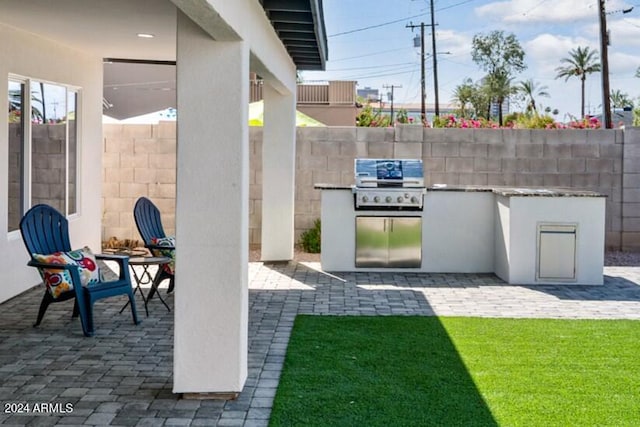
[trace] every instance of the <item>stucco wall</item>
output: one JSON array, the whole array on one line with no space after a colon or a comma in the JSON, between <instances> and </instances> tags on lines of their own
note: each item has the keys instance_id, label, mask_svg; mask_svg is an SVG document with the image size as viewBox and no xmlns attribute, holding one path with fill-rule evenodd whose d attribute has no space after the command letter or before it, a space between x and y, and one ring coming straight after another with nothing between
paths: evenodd
<instances>
[{"instance_id":1,"label":"stucco wall","mask_svg":"<svg viewBox=\"0 0 640 427\"><path fill-rule=\"evenodd\" d=\"M356 122L356 118L358 113L358 108L354 105L321 105L297 104L297 110L329 126L354 126Z\"/></svg>"},{"instance_id":2,"label":"stucco wall","mask_svg":"<svg viewBox=\"0 0 640 427\"><path fill-rule=\"evenodd\" d=\"M545 187L551 186L593 190L606 194L606 244L609 248L640 249L640 132L638 128L624 130L505 130L483 129L426 129L416 126L407 125L394 128L361 128L351 127L297 128L297 139L295 226L296 238L320 216L320 191L312 189L315 183L353 184L353 160L357 157L372 157L423 158L427 185L439 183ZM105 125L103 238L138 238L131 211L138 196L147 195L163 210L163 219L168 232L173 233L175 197L175 123L167 122L157 125ZM262 128L252 127L250 131L250 243L259 245L261 234L261 172Z\"/></svg>"},{"instance_id":3,"label":"stucco wall","mask_svg":"<svg viewBox=\"0 0 640 427\"><path fill-rule=\"evenodd\" d=\"M78 162L81 166L79 180L82 184L79 188L79 199L78 214L72 215L69 219L72 244L79 246L87 245L93 248L100 246L101 167L90 167L101 163L102 108L102 58L84 54L16 29L0 25L0 39L10 41L0 44L0 75L6 77L10 75L63 84L77 87L80 95L78 108L80 155ZM0 224L0 232L4 231L5 238L0 239L0 269L5 272L4 283L0 288L0 302L12 297L42 281L34 268L27 267L28 255L24 247L19 231L8 232L8 194L9 182L8 162L3 160L0 165L0 217L5 218ZM4 154L2 159L10 159L8 115L4 115L0 120L0 149ZM8 84L0 84L0 96L6 99ZM42 129L35 126L33 134L34 138L40 137ZM43 188L34 183L34 197ZM35 159L32 164L38 168Z\"/></svg>"}]
</instances>

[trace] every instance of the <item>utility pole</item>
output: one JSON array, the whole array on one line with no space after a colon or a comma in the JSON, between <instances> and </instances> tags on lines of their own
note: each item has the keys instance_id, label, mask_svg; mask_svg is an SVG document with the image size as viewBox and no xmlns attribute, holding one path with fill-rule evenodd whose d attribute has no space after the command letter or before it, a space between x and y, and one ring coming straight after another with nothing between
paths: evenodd
<instances>
[{"instance_id":1,"label":"utility pole","mask_svg":"<svg viewBox=\"0 0 640 427\"><path fill-rule=\"evenodd\" d=\"M408 25L406 25L406 28L411 28L412 30L415 28L420 27L421 32L420 36L421 56L421 121L424 127L426 124L426 112L425 97L426 99L425 90L425 65L424 34L424 29L425 25L423 21L420 25L414 25L411 23Z\"/></svg>"},{"instance_id":2,"label":"utility pole","mask_svg":"<svg viewBox=\"0 0 640 427\"><path fill-rule=\"evenodd\" d=\"M439 96L438 83L437 64L436 43L435 24L434 5L434 1L430 0L431 26L432 41L433 63L434 88L435 96L434 98L435 102L435 116L439 118Z\"/></svg>"},{"instance_id":3,"label":"utility pole","mask_svg":"<svg viewBox=\"0 0 640 427\"><path fill-rule=\"evenodd\" d=\"M608 129L612 127L612 123L610 103L609 67L608 64L608 33L606 23L606 16L604 0L599 0L600 32L601 58L602 92L603 90L603 115L604 127Z\"/></svg>"},{"instance_id":4,"label":"utility pole","mask_svg":"<svg viewBox=\"0 0 640 427\"><path fill-rule=\"evenodd\" d=\"M386 89L391 88L390 105L391 125L392 126L396 125L395 124L394 119L394 88L402 88L402 85L383 85L383 89L384 87Z\"/></svg>"}]
</instances>

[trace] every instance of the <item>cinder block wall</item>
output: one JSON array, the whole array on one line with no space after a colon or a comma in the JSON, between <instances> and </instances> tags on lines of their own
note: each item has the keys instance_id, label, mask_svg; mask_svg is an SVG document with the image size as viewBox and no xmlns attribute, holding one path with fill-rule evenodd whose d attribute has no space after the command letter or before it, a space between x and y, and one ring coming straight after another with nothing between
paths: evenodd
<instances>
[{"instance_id":1,"label":"cinder block wall","mask_svg":"<svg viewBox=\"0 0 640 427\"><path fill-rule=\"evenodd\" d=\"M353 160L358 157L407 158L423 158L426 183L493 185L546 187L555 186L598 191L607 195L606 242L608 248L640 249L640 129L614 130L552 130L426 129L413 125L402 125L395 128L363 128L349 127L297 128L295 229L297 239L320 215L320 191L313 188L314 183L353 184ZM161 208L168 233L174 233L175 187L175 123L168 122L157 125L104 125L105 149L103 164L105 179L103 237L138 238L132 215L133 205L138 196L149 196ZM262 128L251 127L250 132L250 244L259 244L261 235L262 147Z\"/></svg>"},{"instance_id":2,"label":"cinder block wall","mask_svg":"<svg viewBox=\"0 0 640 427\"><path fill-rule=\"evenodd\" d=\"M621 247L625 250L640 250L640 128L635 128L627 129L624 134L622 176L622 192L620 212L621 212Z\"/></svg>"},{"instance_id":3,"label":"cinder block wall","mask_svg":"<svg viewBox=\"0 0 640 427\"><path fill-rule=\"evenodd\" d=\"M65 156L68 149L70 153L76 153L76 145L73 131L69 131L69 143L67 147L67 125L63 123L50 123L42 124L32 123L31 128L31 134L33 142L30 161L32 166L31 185L31 205L45 203L63 212L65 211L66 186L70 188L69 211L75 213L77 208L74 196L75 184L75 164L67 165ZM22 213L22 162L24 161L22 128L20 123L10 123L8 137L8 195L7 199L8 229L13 231L18 229ZM69 183L66 176L67 167L69 168Z\"/></svg>"},{"instance_id":4,"label":"cinder block wall","mask_svg":"<svg viewBox=\"0 0 640 427\"><path fill-rule=\"evenodd\" d=\"M140 239L133 217L133 206L140 196L150 197L162 212L163 224L166 232L171 235L175 233L176 152L176 128L174 122L163 122L157 125L126 125L104 124L103 129L103 205L102 236L104 241L114 237L121 239Z\"/></svg>"}]
</instances>

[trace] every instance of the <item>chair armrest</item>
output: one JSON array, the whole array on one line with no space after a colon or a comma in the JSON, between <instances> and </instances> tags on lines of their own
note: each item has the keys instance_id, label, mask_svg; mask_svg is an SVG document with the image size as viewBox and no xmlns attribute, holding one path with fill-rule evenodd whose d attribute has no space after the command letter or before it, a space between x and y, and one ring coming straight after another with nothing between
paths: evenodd
<instances>
[{"instance_id":1,"label":"chair armrest","mask_svg":"<svg viewBox=\"0 0 640 427\"><path fill-rule=\"evenodd\" d=\"M78 270L78 266L77 265L69 264L65 264L47 263L39 262L34 260L30 260L27 264L29 266L38 268L51 269Z\"/></svg>"},{"instance_id":2,"label":"chair armrest","mask_svg":"<svg viewBox=\"0 0 640 427\"><path fill-rule=\"evenodd\" d=\"M129 255L105 254L95 254L96 259L99 260L113 261L117 263L119 267L119 280L124 280L130 281L129 274Z\"/></svg>"},{"instance_id":3,"label":"chair armrest","mask_svg":"<svg viewBox=\"0 0 640 427\"><path fill-rule=\"evenodd\" d=\"M74 285L74 290L73 291L78 299L79 303L84 304L84 297L82 292L83 286L81 286L82 281L81 280L78 265L70 264L45 263L32 260L30 260L27 264L28 266L35 267L39 269L47 269L64 270L68 270L71 276L71 280ZM44 274L40 271L41 276L44 282Z\"/></svg>"},{"instance_id":4,"label":"chair armrest","mask_svg":"<svg viewBox=\"0 0 640 427\"><path fill-rule=\"evenodd\" d=\"M151 250L155 249L160 250L175 250L175 246L157 245L151 244L147 244L149 245L145 245L145 247Z\"/></svg>"},{"instance_id":5,"label":"chair armrest","mask_svg":"<svg viewBox=\"0 0 640 427\"><path fill-rule=\"evenodd\" d=\"M106 260L119 261L126 259L128 260L129 256L128 255L108 254L104 254L100 253L102 254L94 254L97 260L98 259Z\"/></svg>"}]
</instances>

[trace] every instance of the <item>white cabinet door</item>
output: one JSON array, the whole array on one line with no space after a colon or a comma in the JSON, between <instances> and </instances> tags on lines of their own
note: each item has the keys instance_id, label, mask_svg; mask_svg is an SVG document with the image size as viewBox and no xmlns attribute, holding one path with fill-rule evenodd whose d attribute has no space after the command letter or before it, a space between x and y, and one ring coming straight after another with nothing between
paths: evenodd
<instances>
[{"instance_id":1,"label":"white cabinet door","mask_svg":"<svg viewBox=\"0 0 640 427\"><path fill-rule=\"evenodd\" d=\"M538 226L538 258L537 279L542 281L547 280L565 280L570 281L576 279L576 231L577 227L574 225L555 225L547 224Z\"/></svg>"}]
</instances>

